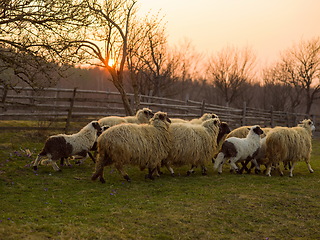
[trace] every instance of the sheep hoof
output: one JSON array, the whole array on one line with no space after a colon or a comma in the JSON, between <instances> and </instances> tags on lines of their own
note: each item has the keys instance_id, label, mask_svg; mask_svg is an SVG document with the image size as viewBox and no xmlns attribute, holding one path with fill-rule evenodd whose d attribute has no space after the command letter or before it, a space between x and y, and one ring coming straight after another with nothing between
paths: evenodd
<instances>
[{"instance_id":1,"label":"sheep hoof","mask_svg":"<svg viewBox=\"0 0 320 240\"><path fill-rule=\"evenodd\" d=\"M308 172L313 173L314 173L314 170L311 170Z\"/></svg>"},{"instance_id":2,"label":"sheep hoof","mask_svg":"<svg viewBox=\"0 0 320 240\"><path fill-rule=\"evenodd\" d=\"M175 173L171 173L171 176L174 177L175 177Z\"/></svg>"},{"instance_id":3,"label":"sheep hoof","mask_svg":"<svg viewBox=\"0 0 320 240\"><path fill-rule=\"evenodd\" d=\"M101 178L99 179L101 183L106 183L105 179L103 177L99 177Z\"/></svg>"},{"instance_id":4,"label":"sheep hoof","mask_svg":"<svg viewBox=\"0 0 320 240\"><path fill-rule=\"evenodd\" d=\"M207 173L206 172L202 172L203 177L204 176L207 176Z\"/></svg>"},{"instance_id":5,"label":"sheep hoof","mask_svg":"<svg viewBox=\"0 0 320 240\"><path fill-rule=\"evenodd\" d=\"M33 166L33 170L37 171L38 169L38 167L37 166Z\"/></svg>"},{"instance_id":6,"label":"sheep hoof","mask_svg":"<svg viewBox=\"0 0 320 240\"><path fill-rule=\"evenodd\" d=\"M126 182L131 182L131 180L129 176L127 174L126 176L125 174L124 179L128 181Z\"/></svg>"},{"instance_id":7,"label":"sheep hoof","mask_svg":"<svg viewBox=\"0 0 320 240\"><path fill-rule=\"evenodd\" d=\"M255 174L257 174L261 173L261 170L259 169L255 169Z\"/></svg>"},{"instance_id":8,"label":"sheep hoof","mask_svg":"<svg viewBox=\"0 0 320 240\"><path fill-rule=\"evenodd\" d=\"M149 179L154 180L154 177L152 175L146 174L145 177L145 179Z\"/></svg>"}]
</instances>

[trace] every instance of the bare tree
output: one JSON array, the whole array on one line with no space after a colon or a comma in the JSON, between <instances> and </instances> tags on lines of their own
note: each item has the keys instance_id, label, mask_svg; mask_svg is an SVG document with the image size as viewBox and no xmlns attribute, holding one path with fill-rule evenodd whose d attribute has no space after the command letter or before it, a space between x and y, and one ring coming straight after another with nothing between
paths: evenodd
<instances>
[{"instance_id":1,"label":"bare tree","mask_svg":"<svg viewBox=\"0 0 320 240\"><path fill-rule=\"evenodd\" d=\"M290 71L286 63L276 63L275 65L267 68L263 70L263 76L265 96L265 102L266 102L273 106L275 110L295 112L296 107L300 106L301 100L301 94L303 90L300 86L289 83L295 81L292 79L296 79L294 72Z\"/></svg>"},{"instance_id":2,"label":"bare tree","mask_svg":"<svg viewBox=\"0 0 320 240\"><path fill-rule=\"evenodd\" d=\"M236 100L239 95L245 94L246 89L244 84L249 83L253 80L254 74L254 70L256 58L252 51L248 48L245 48L241 51L236 48L227 47L221 50L221 51L209 58L208 69L208 78L217 89L219 89L221 97L223 97L227 106Z\"/></svg>"},{"instance_id":3,"label":"bare tree","mask_svg":"<svg viewBox=\"0 0 320 240\"><path fill-rule=\"evenodd\" d=\"M37 87L50 84L55 83L60 75L52 73L60 73L67 65L63 64L70 61L69 52L65 47L67 43L66 36L75 38L80 35L78 26L86 24L87 16L83 11L84 7L82 3L76 2L69 0L46 1L42 0L8 0L0 2L0 84L10 86L18 83L22 81L33 87Z\"/></svg>"},{"instance_id":4,"label":"bare tree","mask_svg":"<svg viewBox=\"0 0 320 240\"><path fill-rule=\"evenodd\" d=\"M89 0L84 0L87 4L88 9L91 14L91 17L94 23L90 27L86 29L86 35L87 39L83 41L74 41L70 43L79 50L77 50L76 55L83 57L83 53L87 58L89 64L95 63L95 65L102 67L110 74L111 78L110 79L121 95L122 101L127 115L133 115L134 113L131 107L124 85L124 79L126 63L128 52L129 37L131 20L135 14L136 10L135 8L136 0L113 0L109 1ZM114 61L111 64L110 60Z\"/></svg>"},{"instance_id":5,"label":"bare tree","mask_svg":"<svg viewBox=\"0 0 320 240\"><path fill-rule=\"evenodd\" d=\"M291 76L284 82L286 82L296 89L303 89L304 95L306 102L306 115L310 115L311 107L315 100L320 98L320 37L306 41L302 41L298 44L287 50L282 54L281 60L282 64L286 66L284 72L288 73Z\"/></svg>"}]
</instances>

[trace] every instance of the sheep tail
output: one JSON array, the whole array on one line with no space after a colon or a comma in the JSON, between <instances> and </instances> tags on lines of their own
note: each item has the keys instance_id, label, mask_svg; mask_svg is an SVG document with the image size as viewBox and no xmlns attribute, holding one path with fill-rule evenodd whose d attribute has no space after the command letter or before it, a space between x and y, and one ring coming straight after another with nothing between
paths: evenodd
<instances>
[{"instance_id":1,"label":"sheep tail","mask_svg":"<svg viewBox=\"0 0 320 240\"><path fill-rule=\"evenodd\" d=\"M224 157L224 153L222 152L220 152L217 156L214 162L214 169L217 170L221 163L222 165L223 163Z\"/></svg>"}]
</instances>

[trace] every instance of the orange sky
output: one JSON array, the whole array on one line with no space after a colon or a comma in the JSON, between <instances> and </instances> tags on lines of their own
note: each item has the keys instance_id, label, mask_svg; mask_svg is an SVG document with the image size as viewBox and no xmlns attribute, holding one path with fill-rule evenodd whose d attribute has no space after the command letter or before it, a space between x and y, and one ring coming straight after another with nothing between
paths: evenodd
<instances>
[{"instance_id":1,"label":"orange sky","mask_svg":"<svg viewBox=\"0 0 320 240\"><path fill-rule=\"evenodd\" d=\"M138 0L138 4L140 8L139 13L146 14L150 9L154 14L160 10L160 13L165 16L170 43L175 44L181 42L186 38L192 42L198 52L213 53L227 46L232 46L240 48L247 46L251 47L256 54L260 63L271 63L279 57L279 53L284 50L303 39L307 40L320 35L320 0Z\"/></svg>"}]
</instances>

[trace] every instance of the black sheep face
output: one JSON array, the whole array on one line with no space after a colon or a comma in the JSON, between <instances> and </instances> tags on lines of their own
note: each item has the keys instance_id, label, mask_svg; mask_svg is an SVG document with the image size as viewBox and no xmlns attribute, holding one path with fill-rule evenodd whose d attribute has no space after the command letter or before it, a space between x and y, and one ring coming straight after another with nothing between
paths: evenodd
<instances>
[{"instance_id":1,"label":"black sheep face","mask_svg":"<svg viewBox=\"0 0 320 240\"><path fill-rule=\"evenodd\" d=\"M165 122L166 121L170 123L171 123L170 117L169 119L167 116L168 115L164 113L160 113L159 115L158 113L158 117L160 120ZM156 117L155 115L154 117Z\"/></svg>"},{"instance_id":2,"label":"black sheep face","mask_svg":"<svg viewBox=\"0 0 320 240\"><path fill-rule=\"evenodd\" d=\"M264 133L262 129L258 126L257 126L253 128L253 132L257 134L258 135L262 135Z\"/></svg>"},{"instance_id":3,"label":"black sheep face","mask_svg":"<svg viewBox=\"0 0 320 240\"><path fill-rule=\"evenodd\" d=\"M152 111L150 110L144 110L144 114L146 115L148 119L152 118L154 115Z\"/></svg>"},{"instance_id":4,"label":"black sheep face","mask_svg":"<svg viewBox=\"0 0 320 240\"><path fill-rule=\"evenodd\" d=\"M97 130L98 137L102 132L102 129L99 123L97 122L99 121L93 121L92 124L93 128Z\"/></svg>"}]
</instances>

